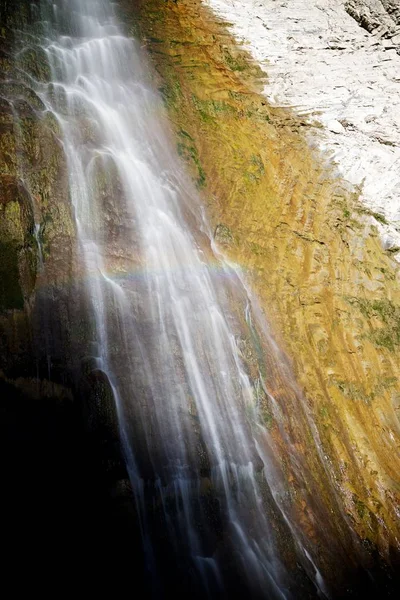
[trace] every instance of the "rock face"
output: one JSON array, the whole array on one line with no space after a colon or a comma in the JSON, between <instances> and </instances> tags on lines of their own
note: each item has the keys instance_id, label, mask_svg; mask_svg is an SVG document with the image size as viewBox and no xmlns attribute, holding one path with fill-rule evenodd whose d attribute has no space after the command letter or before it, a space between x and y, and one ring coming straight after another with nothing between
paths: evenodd
<instances>
[{"instance_id":1,"label":"rock face","mask_svg":"<svg viewBox=\"0 0 400 600\"><path fill-rule=\"evenodd\" d=\"M0 173L1 197L2 291L0 295L0 320L3 334L1 351L3 376L13 376L14 370L21 376L33 376L37 374L38 364L47 362L45 356L48 349L42 336L42 343L35 342L39 355L32 346L33 327L43 334L45 325L41 320L43 302L48 302L46 313L52 305L57 312L67 301L65 283L70 282L74 267L73 249L75 236L66 178L66 166L55 122L44 110L44 106L34 90L33 80L47 75L38 47L30 46L29 32L15 35L15 27L23 28L37 16L34 3L19 2L2 4L2 36L0 43L2 62L0 129L0 144L1 162ZM57 325L52 336L54 346L52 355L55 362L66 340L55 333L61 329ZM47 314L48 322L53 315Z\"/></svg>"},{"instance_id":2,"label":"rock face","mask_svg":"<svg viewBox=\"0 0 400 600\"><path fill-rule=\"evenodd\" d=\"M319 143L351 157L350 167L368 174L362 197L380 181L382 202L391 192L380 172L397 159L398 148L373 138L372 134L397 136L396 102L379 104L379 114L370 113L381 85L396 90L397 53L363 32L338 2L308 3L303 14L304 2L259 2L262 32L269 28L277 55L270 83L292 104L304 106L304 115L270 105L262 93L265 83L259 68L235 42L228 31L198 0L121 0L127 26L146 44L159 74L154 79L169 111L178 154L191 172L208 211L219 248L240 266L260 298L260 312L269 319L273 333L263 369L270 393L260 393L260 410L271 435L272 455L286 482L280 493L279 504L295 521L299 537L315 547L317 565L339 597L354 597L373 585L361 572L367 567L385 597L399 554L399 398L400 298L398 266L394 260L397 232L390 228L384 251L375 228L383 219L369 211L309 145L322 130L309 124L315 105L294 91L308 89L312 98L323 88L318 101L329 131ZM6 544L19 574L22 563L41 573L44 564L64 581L84 569L91 587L103 588L109 574L111 581L131 584L132 557L124 552L126 539L133 548L139 536L119 447L118 431L109 380L90 361L91 324L81 283L72 213L67 191L65 160L54 121L45 114L29 78L44 82L49 75L38 48L20 32L36 20L37 1L1 2L1 65L5 75L0 83L1 220L0 347L0 386L6 481ZM352 97L346 83L345 101L332 73L370 81L365 56L380 58L367 101L364 90ZM332 58L314 84L305 75L316 68L308 63L304 44L314 45L318 37L317 49ZM293 86L289 76L273 79L273 74L290 70L280 49L282 38L296 57L299 81ZM307 36L288 40L284 37L295 13L308 24ZM100 177L98 187L108 211L116 211L111 180ZM135 583L139 588L144 557L134 559ZM247 26L254 14L238 3L241 21ZM296 562L283 538L282 551L288 564ZM257 362L242 340L243 354L256 370ZM110 231L110 245L119 254L119 238ZM46 553L37 557L36 542L45 539ZM338 35L337 14L344 20L339 40L330 38ZM28 556L21 557L21 539L35 540L24 546ZM365 62L350 65L360 50ZM398 210L386 199L382 211ZM387 125L387 112L395 125Z\"/></svg>"},{"instance_id":3,"label":"rock face","mask_svg":"<svg viewBox=\"0 0 400 600\"><path fill-rule=\"evenodd\" d=\"M231 30L264 68L268 78L264 93L273 105L293 107L308 126L308 142L322 151L326 160L335 164L339 175L343 176L361 192L360 197L374 217L384 240L390 237L394 242L392 248L400 247L400 199L399 190L400 132L398 116L400 109L400 30L398 2L386 0L312 0L306 3L301 0L266 0L262 2L244 1L208 0L207 4L233 26Z\"/></svg>"},{"instance_id":4,"label":"rock face","mask_svg":"<svg viewBox=\"0 0 400 600\"><path fill-rule=\"evenodd\" d=\"M4 572L15 586L22 569L27 577L18 586L46 588L43 566L64 581L89 576L92 590L91 565L105 572L98 586L102 588L115 561L120 569L125 557L118 550L121 538L120 527L131 529L131 499L121 454L118 427L110 386L103 373L90 369L85 359L90 342L91 323L80 275L80 265L76 250L76 232L69 196L66 164L56 120L46 111L35 90L48 80L49 69L34 35L39 33L39 1L14 0L0 2L0 383L2 502L2 529L7 558Z\"/></svg>"},{"instance_id":5,"label":"rock face","mask_svg":"<svg viewBox=\"0 0 400 600\"><path fill-rule=\"evenodd\" d=\"M121 2L135 34L142 36L160 76L158 83L174 127L178 151L189 167L205 202L220 248L246 272L279 343L286 351L305 394L301 402L290 391L290 377L277 379L271 392L276 404L265 399L264 418L273 435L275 455L284 468L288 483L288 509L319 550L319 564L332 585L350 584L343 556L358 556L356 563L376 568L381 557L389 563L398 558L400 533L398 516L399 428L398 410L400 293L398 267L391 252L384 250L369 212L319 152L310 149L308 119L288 109L272 106L260 92L266 86L260 71L243 49L238 48L225 26L197 0L134 2L135 12L132 16L132 1ZM258 8L270 7L268 24L278 50L282 35L272 9L275 2L256 3ZM328 118L336 144L348 129L333 111ZM272 376L287 359L279 353L269 357L264 370ZM297 468L285 454L286 434L296 450ZM237 25L246 23L250 13L238 2ZM341 8L351 30L358 32L358 26ZM306 485L299 481L297 467L304 466ZM349 531L362 544L355 549L347 536ZM286 20L290 22L290 11L300 3L287 2ZM339 543L342 547L333 551L337 560L323 552ZM321 530L320 524L328 522L335 535ZM328 507L329 518L321 517L322 506ZM382 591L390 584L390 577L382 583ZM318 507L310 499L318 496Z\"/></svg>"},{"instance_id":6,"label":"rock face","mask_svg":"<svg viewBox=\"0 0 400 600\"><path fill-rule=\"evenodd\" d=\"M394 39L392 43L396 46L400 45L396 38L399 31L400 21L400 9L397 0L349 0L345 2L345 10L365 29L371 33L379 34L380 36Z\"/></svg>"}]
</instances>

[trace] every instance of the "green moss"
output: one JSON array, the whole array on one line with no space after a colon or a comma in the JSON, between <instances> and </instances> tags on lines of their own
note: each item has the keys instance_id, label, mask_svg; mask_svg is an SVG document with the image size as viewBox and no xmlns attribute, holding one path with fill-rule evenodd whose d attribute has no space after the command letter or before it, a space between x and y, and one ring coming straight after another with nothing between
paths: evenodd
<instances>
[{"instance_id":1,"label":"green moss","mask_svg":"<svg viewBox=\"0 0 400 600\"><path fill-rule=\"evenodd\" d=\"M250 61L248 55L242 52L236 51L233 55L232 51L225 48L223 51L223 58L224 62L228 68L234 72L243 73L248 73L252 78L256 79L265 79L266 75L262 70L257 64Z\"/></svg>"},{"instance_id":2,"label":"green moss","mask_svg":"<svg viewBox=\"0 0 400 600\"><path fill-rule=\"evenodd\" d=\"M395 276L394 272L393 272L386 268L381 267L377 269L384 275L387 280L391 281L395 280L396 276ZM400 251L400 248L399 249Z\"/></svg>"},{"instance_id":3,"label":"green moss","mask_svg":"<svg viewBox=\"0 0 400 600\"><path fill-rule=\"evenodd\" d=\"M256 256L268 256L269 252L267 249L258 244L254 242L249 242L248 245L250 252Z\"/></svg>"},{"instance_id":4,"label":"green moss","mask_svg":"<svg viewBox=\"0 0 400 600\"><path fill-rule=\"evenodd\" d=\"M374 212L372 213L371 213L374 218L381 223L387 225L388 223L386 219L383 214L378 213Z\"/></svg>"},{"instance_id":5,"label":"green moss","mask_svg":"<svg viewBox=\"0 0 400 600\"><path fill-rule=\"evenodd\" d=\"M239 55L235 57L226 49L224 51L224 59L227 66L233 71L237 71L241 72L248 68L248 64L243 56Z\"/></svg>"},{"instance_id":6,"label":"green moss","mask_svg":"<svg viewBox=\"0 0 400 600\"><path fill-rule=\"evenodd\" d=\"M19 68L25 71L35 79L42 82L48 82L51 77L51 71L48 63L46 54L42 48L37 46L33 46L22 50L16 58L16 63Z\"/></svg>"},{"instance_id":7,"label":"green moss","mask_svg":"<svg viewBox=\"0 0 400 600\"><path fill-rule=\"evenodd\" d=\"M383 347L391 351L394 351L396 345L400 344L400 337L398 332L395 339L393 336L393 332L390 330L379 330L371 334L371 340L378 346Z\"/></svg>"},{"instance_id":8,"label":"green moss","mask_svg":"<svg viewBox=\"0 0 400 600\"><path fill-rule=\"evenodd\" d=\"M57 137L61 137L62 136L62 132L60 124L58 120L52 112L46 112L45 116L44 117L44 123Z\"/></svg>"},{"instance_id":9,"label":"green moss","mask_svg":"<svg viewBox=\"0 0 400 600\"><path fill-rule=\"evenodd\" d=\"M206 182L206 176L204 171L202 167L198 165L199 172L199 176L196 181L196 184L198 188L201 188L205 186Z\"/></svg>"},{"instance_id":10,"label":"green moss","mask_svg":"<svg viewBox=\"0 0 400 600\"><path fill-rule=\"evenodd\" d=\"M247 109L245 113L246 117L253 120L255 119L259 121L271 123L271 118L268 112L263 111L258 109Z\"/></svg>"},{"instance_id":11,"label":"green moss","mask_svg":"<svg viewBox=\"0 0 400 600\"><path fill-rule=\"evenodd\" d=\"M371 301L365 300L358 300L358 303L361 313L368 318L370 318L374 316L378 316L384 323L389 324L400 319L400 307L396 305L387 299L382 299L378 300Z\"/></svg>"},{"instance_id":12,"label":"green moss","mask_svg":"<svg viewBox=\"0 0 400 600\"><path fill-rule=\"evenodd\" d=\"M348 298L347 300L350 304L358 306L361 313L367 319L377 318L383 323L383 327L373 329L369 335L370 340L378 347L383 347L393 352L400 343L400 307L388 299L370 300L354 298Z\"/></svg>"},{"instance_id":13,"label":"green moss","mask_svg":"<svg viewBox=\"0 0 400 600\"><path fill-rule=\"evenodd\" d=\"M13 201L8 203L5 207L4 212L2 216L4 227L6 230L8 239L11 240L22 242L24 237L24 233L21 222L21 208L19 202Z\"/></svg>"},{"instance_id":14,"label":"green moss","mask_svg":"<svg viewBox=\"0 0 400 600\"><path fill-rule=\"evenodd\" d=\"M375 394L373 393L368 394L363 386L355 382L340 380L335 380L333 383L342 393L345 397L351 400L356 401L361 401L366 404L370 404L373 400L375 398Z\"/></svg>"},{"instance_id":15,"label":"green moss","mask_svg":"<svg viewBox=\"0 0 400 600\"><path fill-rule=\"evenodd\" d=\"M0 174L11 175L15 175L17 170L16 150L15 137L13 131L3 131L0 136Z\"/></svg>"},{"instance_id":16,"label":"green moss","mask_svg":"<svg viewBox=\"0 0 400 600\"><path fill-rule=\"evenodd\" d=\"M319 410L320 416L324 419L328 419L329 417L329 410L327 406L321 406Z\"/></svg>"},{"instance_id":17,"label":"green moss","mask_svg":"<svg viewBox=\"0 0 400 600\"><path fill-rule=\"evenodd\" d=\"M236 112L234 107L230 104L224 101L218 100L203 100L192 94L192 102L199 115L201 119L204 123L213 124L219 115L228 114L233 114Z\"/></svg>"},{"instance_id":18,"label":"green moss","mask_svg":"<svg viewBox=\"0 0 400 600\"><path fill-rule=\"evenodd\" d=\"M360 214L363 214L371 216L376 219L376 220L382 224L387 225L388 223L384 215L380 214L382 213L375 212L367 208L363 207L358 207L357 210Z\"/></svg>"},{"instance_id":19,"label":"green moss","mask_svg":"<svg viewBox=\"0 0 400 600\"><path fill-rule=\"evenodd\" d=\"M182 97L182 91L180 83L178 78L172 73L170 73L168 78L164 78L164 84L158 88L162 96L163 100L167 107L172 107L180 101Z\"/></svg>"},{"instance_id":20,"label":"green moss","mask_svg":"<svg viewBox=\"0 0 400 600\"><path fill-rule=\"evenodd\" d=\"M250 158L250 166L245 174L245 178L249 181L254 183L258 183L261 179L265 172L265 168L262 159L260 155L252 155Z\"/></svg>"},{"instance_id":21,"label":"green moss","mask_svg":"<svg viewBox=\"0 0 400 600\"><path fill-rule=\"evenodd\" d=\"M256 167L259 172L263 174L265 171L264 165L262 159L260 155L252 155L251 158L251 163Z\"/></svg>"},{"instance_id":22,"label":"green moss","mask_svg":"<svg viewBox=\"0 0 400 600\"><path fill-rule=\"evenodd\" d=\"M360 501L358 497L354 494L352 498L357 513L360 519L364 519L369 516L369 511L366 505L361 501Z\"/></svg>"},{"instance_id":23,"label":"green moss","mask_svg":"<svg viewBox=\"0 0 400 600\"><path fill-rule=\"evenodd\" d=\"M354 401L361 401L368 405L377 397L381 396L391 389L397 386L398 382L397 377L380 377L369 393L368 393L363 385L357 382L340 380L332 380L332 382L342 393L347 398ZM321 410L321 416L322 414L322 408Z\"/></svg>"},{"instance_id":24,"label":"green moss","mask_svg":"<svg viewBox=\"0 0 400 600\"><path fill-rule=\"evenodd\" d=\"M234 237L230 229L225 225L220 223L216 226L215 230L214 235L215 240L222 245L231 245L235 242Z\"/></svg>"},{"instance_id":25,"label":"green moss","mask_svg":"<svg viewBox=\"0 0 400 600\"><path fill-rule=\"evenodd\" d=\"M186 138L192 141L193 141L193 139L188 132L182 129L181 128L178 132L178 135L184 138Z\"/></svg>"},{"instance_id":26,"label":"green moss","mask_svg":"<svg viewBox=\"0 0 400 600\"><path fill-rule=\"evenodd\" d=\"M21 142L21 150L25 153L25 157L29 164L35 164L38 160L40 155L39 134L39 124L36 118L29 117L19 118L18 125L21 135L20 144Z\"/></svg>"},{"instance_id":27,"label":"green moss","mask_svg":"<svg viewBox=\"0 0 400 600\"><path fill-rule=\"evenodd\" d=\"M33 108L41 111L45 109L45 105L36 93L29 86L22 82L12 81L8 81L0 84L1 94L8 98L15 99L23 99Z\"/></svg>"},{"instance_id":28,"label":"green moss","mask_svg":"<svg viewBox=\"0 0 400 600\"><path fill-rule=\"evenodd\" d=\"M195 43L185 40L170 40L169 43L170 47L173 48L177 46L193 46L194 44Z\"/></svg>"},{"instance_id":29,"label":"green moss","mask_svg":"<svg viewBox=\"0 0 400 600\"><path fill-rule=\"evenodd\" d=\"M62 149L57 142L53 133L47 125L47 122L37 124L32 132L32 136L29 140L29 135L25 134L25 141L24 145L26 166L25 172L26 182L33 197L40 203L42 210L46 211L51 203L65 194L65 191L60 188L60 182L63 174L64 156ZM35 169L29 167L36 162L37 166Z\"/></svg>"},{"instance_id":30,"label":"green moss","mask_svg":"<svg viewBox=\"0 0 400 600\"><path fill-rule=\"evenodd\" d=\"M190 135L184 130L180 130L179 133L181 140L177 144L177 149L179 156L183 158L187 162L192 162L195 166L197 170L198 174L196 181L196 185L200 188L204 187L206 182L206 178L205 173L200 162L197 150Z\"/></svg>"},{"instance_id":31,"label":"green moss","mask_svg":"<svg viewBox=\"0 0 400 600\"><path fill-rule=\"evenodd\" d=\"M262 387L259 379L256 379L252 388L254 404L247 407L246 413L250 422L260 423L265 426L269 431L274 427L274 417L270 406L269 399L267 395Z\"/></svg>"},{"instance_id":32,"label":"green moss","mask_svg":"<svg viewBox=\"0 0 400 600\"><path fill-rule=\"evenodd\" d=\"M389 389L393 388L398 386L398 379L395 377L384 377L379 379L379 381L375 389L376 393L383 393Z\"/></svg>"},{"instance_id":33,"label":"green moss","mask_svg":"<svg viewBox=\"0 0 400 600\"><path fill-rule=\"evenodd\" d=\"M41 239L43 258L46 259L51 253L52 244L60 244L62 239L74 240L75 236L75 225L71 215L70 206L60 203L54 207L51 207L51 211L46 213L41 224Z\"/></svg>"},{"instance_id":34,"label":"green moss","mask_svg":"<svg viewBox=\"0 0 400 600\"><path fill-rule=\"evenodd\" d=\"M274 422L274 420L273 415L269 412L268 408L262 407L260 411L263 423L268 430L271 430L273 426Z\"/></svg>"}]
</instances>

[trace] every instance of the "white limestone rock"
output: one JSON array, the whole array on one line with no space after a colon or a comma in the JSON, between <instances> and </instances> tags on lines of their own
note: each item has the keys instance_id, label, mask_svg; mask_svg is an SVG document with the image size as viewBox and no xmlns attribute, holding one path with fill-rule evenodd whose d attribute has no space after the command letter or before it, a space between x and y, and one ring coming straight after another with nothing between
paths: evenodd
<instances>
[{"instance_id":1,"label":"white limestone rock","mask_svg":"<svg viewBox=\"0 0 400 600\"><path fill-rule=\"evenodd\" d=\"M345 132L345 128L344 127L339 121L335 120L332 120L327 123L327 127L329 131L336 134L340 134Z\"/></svg>"},{"instance_id":2,"label":"white limestone rock","mask_svg":"<svg viewBox=\"0 0 400 600\"><path fill-rule=\"evenodd\" d=\"M393 248L400 245L400 0L203 0L220 16L231 24L234 35L245 44L255 59L267 73L269 79L264 92L271 103L294 108L303 118L322 123L323 129L310 127L310 144L317 145L327 159L334 162L341 175L352 184L362 187L361 199L372 211L383 214L389 225L385 225L385 233L395 240Z\"/></svg>"}]
</instances>

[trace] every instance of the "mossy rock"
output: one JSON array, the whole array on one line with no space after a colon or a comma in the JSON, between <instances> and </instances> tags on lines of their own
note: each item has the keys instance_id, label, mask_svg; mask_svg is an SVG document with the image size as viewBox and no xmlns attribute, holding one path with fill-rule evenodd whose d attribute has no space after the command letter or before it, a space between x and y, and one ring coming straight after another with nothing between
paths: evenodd
<instances>
[{"instance_id":1,"label":"mossy rock","mask_svg":"<svg viewBox=\"0 0 400 600\"><path fill-rule=\"evenodd\" d=\"M0 311L15 309L22 309L24 305L24 298L29 296L33 289L36 271L36 245L33 235L33 214L29 196L20 184L10 177L0 179L0 307Z\"/></svg>"},{"instance_id":2,"label":"mossy rock","mask_svg":"<svg viewBox=\"0 0 400 600\"><path fill-rule=\"evenodd\" d=\"M15 176L17 173L17 168L16 141L14 136L12 123L4 123L0 128L0 175L8 175Z\"/></svg>"},{"instance_id":3,"label":"mossy rock","mask_svg":"<svg viewBox=\"0 0 400 600\"><path fill-rule=\"evenodd\" d=\"M11 100L16 100L21 99L26 101L33 109L42 111L45 110L45 105L39 97L34 90L25 83L20 81L9 81L5 82L0 82L0 95L4 96Z\"/></svg>"},{"instance_id":4,"label":"mossy rock","mask_svg":"<svg viewBox=\"0 0 400 600\"><path fill-rule=\"evenodd\" d=\"M13 66L13 62L11 57L8 52L7 52L0 47L0 70L3 74L4 76L8 76L8 75L12 70Z\"/></svg>"},{"instance_id":5,"label":"mossy rock","mask_svg":"<svg viewBox=\"0 0 400 600\"><path fill-rule=\"evenodd\" d=\"M51 70L47 60L47 56L44 50L39 46L31 46L20 51L17 56L15 62L16 62L16 66L27 73L35 80L39 82L49 82L51 77Z\"/></svg>"},{"instance_id":6,"label":"mossy rock","mask_svg":"<svg viewBox=\"0 0 400 600\"><path fill-rule=\"evenodd\" d=\"M191 163L191 167L194 168L194 172L198 171L195 181L197 188L203 188L206 183L206 176L200 160L198 150L193 139L187 131L181 128L178 133L180 139L177 144L178 155L183 158L186 162Z\"/></svg>"},{"instance_id":7,"label":"mossy rock","mask_svg":"<svg viewBox=\"0 0 400 600\"><path fill-rule=\"evenodd\" d=\"M222 246L231 246L235 244L235 239L229 227L221 223L216 226L214 234L215 241Z\"/></svg>"},{"instance_id":8,"label":"mossy rock","mask_svg":"<svg viewBox=\"0 0 400 600\"><path fill-rule=\"evenodd\" d=\"M367 337L378 347L385 348L392 352L396 350L400 345L400 306L386 298L371 300L356 298L349 298L348 302L352 305L357 307L362 315L370 321L371 325L371 330ZM379 327L374 326L374 321L379 321L382 325Z\"/></svg>"}]
</instances>

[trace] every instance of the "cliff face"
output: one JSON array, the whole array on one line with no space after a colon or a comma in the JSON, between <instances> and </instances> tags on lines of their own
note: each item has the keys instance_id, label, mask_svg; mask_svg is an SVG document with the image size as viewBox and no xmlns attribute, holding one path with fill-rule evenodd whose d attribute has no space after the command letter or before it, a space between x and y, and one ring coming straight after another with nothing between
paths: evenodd
<instances>
[{"instance_id":1,"label":"cliff face","mask_svg":"<svg viewBox=\"0 0 400 600\"><path fill-rule=\"evenodd\" d=\"M305 135L311 125L290 110L271 107L259 92L263 84L260 72L244 51L237 47L225 26L197 0L181 0L177 3L153 1L123 3L134 34L142 36L160 76L158 84L173 123L178 152L191 169L214 227L216 241L227 255L242 268L259 297L275 337L288 354L304 394L302 410L309 414L316 428L312 430L326 474L320 476L314 455L318 453L300 414L298 403L288 391L284 380L272 391L285 413L276 419L272 408L266 406L265 421L274 433L279 452L279 438L289 431L297 453L305 459L317 479L328 476L340 508L332 508L332 520L343 518L371 553L375 547L389 560L393 552L397 552L400 532L397 510L399 499L399 359L400 296L398 268L390 252L383 251L373 219L345 184L325 166L319 154L310 148ZM291 509L312 535L319 535L312 506L303 504L304 491L298 488L292 465L288 464ZM325 498L322 485L320 503L333 503L333 496ZM132 3L138 14L132 16Z\"/></svg>"},{"instance_id":2,"label":"cliff face","mask_svg":"<svg viewBox=\"0 0 400 600\"><path fill-rule=\"evenodd\" d=\"M66 346L64 338L56 334L62 332L53 310L66 310L67 286L72 282L75 233L69 199L65 160L58 136L57 123L44 109L42 102L34 90L33 79L45 82L49 76L47 64L41 49L33 41L28 25L37 18L38 7L33 3L21 2L2 5L1 54L2 79L0 83L1 105L1 137L0 141L1 163L1 228L2 278L0 300L2 334L2 375L7 378L18 372L19 377L35 377L39 368L46 374L47 366L39 365L47 353L53 357L54 363L50 368L57 368L57 357L62 362L60 354ZM41 321L44 310L48 324L54 318L54 331L49 330L47 343L42 334L46 324ZM53 348L46 348L46 343L53 344ZM42 344L42 352L36 353L35 348L39 350Z\"/></svg>"},{"instance_id":3,"label":"cliff face","mask_svg":"<svg viewBox=\"0 0 400 600\"><path fill-rule=\"evenodd\" d=\"M399 273L391 252L382 250L375 219L308 145L306 134L313 125L290 110L270 106L261 92L264 74L236 44L226 28L199 0L122 0L125 23L146 45L159 75L154 77L168 109L178 154L191 171L213 226L215 240L224 253L239 265L257 295L273 335L262 365L269 393L261 398L263 418L270 433L277 467L286 478L283 503L304 538L314 543L331 583L338 576L334 568L343 569L345 553L350 551L349 570L359 563L374 569L382 557L389 565L399 552L399 390L400 304ZM85 371L86 351L91 341L91 328L76 250L76 232L69 198L65 160L56 123L44 110L29 77L46 82L49 76L41 51L30 38L38 2L2 2L0 56L4 76L0 83L0 213L0 358L0 389L4 394L5 425L13 424L8 441L15 455L10 501L23 494L19 466L39 437L44 442L29 464L33 485L38 464L43 494L23 524L47 512L42 498L54 498L54 518L72 504L76 509L62 534L79 530L75 518L84 526L88 517L93 540L81 552L92 551L105 564L104 527L116 542L115 523L132 524L129 508L117 509L129 494L119 453L117 425L109 387L102 374ZM242 352L256 375L258 361L247 353L245 339ZM64 472L73 491L63 500ZM18 431L22 441L17 453L14 432ZM41 530L32 527L33 537Z\"/></svg>"},{"instance_id":4,"label":"cliff face","mask_svg":"<svg viewBox=\"0 0 400 600\"><path fill-rule=\"evenodd\" d=\"M13 0L0 2L0 385L2 497L2 532L7 554L5 577L11 576L14 586L23 570L27 579L18 582L19 588L53 585L43 574L43 560L54 577L73 579L84 564L83 582L91 564L111 568L114 559L123 565L124 556L114 549L120 537L120 519L128 529L131 519L120 517L132 509L124 504L129 491L120 484L126 476L120 453L118 427L112 395L103 375L85 368L85 358L92 328L76 253L76 231L70 199L66 163L57 122L44 108L36 90L49 79L49 70L36 36L40 33L39 2ZM114 548L112 557L107 549L109 544ZM38 554L38 539L42 548ZM75 558L71 567L71 552Z\"/></svg>"},{"instance_id":5,"label":"cliff face","mask_svg":"<svg viewBox=\"0 0 400 600\"><path fill-rule=\"evenodd\" d=\"M400 131L397 116L400 110L399 97L400 39L397 29L398 12L391 11L378 0L346 2L342 0L311 0L305 4L302 0L287 2L268 0L258 4L248 0L239 2L223 0L209 0L205 3L231 24L230 30L238 40L243 40L253 57L262 64L269 78L263 91L270 103L280 106L297 107L302 119L310 125L307 134L310 144L316 145L326 159L335 165L338 173L360 189L360 199L374 216L385 245L396 255L400 247L399 223L400 215L399 175L396 166L400 158Z\"/></svg>"}]
</instances>

